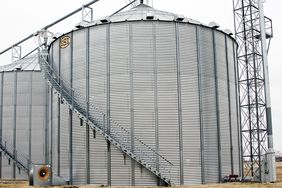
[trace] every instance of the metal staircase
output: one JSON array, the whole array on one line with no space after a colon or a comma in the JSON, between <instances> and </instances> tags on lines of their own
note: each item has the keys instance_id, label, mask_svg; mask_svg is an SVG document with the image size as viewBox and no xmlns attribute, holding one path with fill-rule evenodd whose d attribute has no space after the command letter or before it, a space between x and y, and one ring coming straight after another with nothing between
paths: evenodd
<instances>
[{"instance_id":1,"label":"metal staircase","mask_svg":"<svg viewBox=\"0 0 282 188\"><path fill-rule=\"evenodd\" d=\"M9 144L5 141L1 140L3 139L1 137L0 145L0 149L8 159L9 161L9 165L11 160L15 163L19 170L21 169L27 173L29 172L29 167L31 163L27 156L24 155L20 153L16 150L15 150L13 146Z\"/></svg>"},{"instance_id":2,"label":"metal staircase","mask_svg":"<svg viewBox=\"0 0 282 188\"><path fill-rule=\"evenodd\" d=\"M111 127L106 126L105 120L106 114L102 111L93 105L93 101L87 102L86 97L82 95L77 91L74 91L70 84L62 79L50 65L48 62L48 53L46 49L41 49L39 56L39 61L43 75L43 76L47 81L48 85L55 90L55 92L64 104L68 105L69 108L78 115L80 119L84 121L87 124L94 130L99 133L107 140L126 154L131 158L157 176L162 181L169 186L173 185L170 175L170 171L173 165L172 163L162 156L152 148L136 137L134 135L134 148L131 148L130 131L125 128L119 124L109 117ZM90 109L91 113L87 110L85 109Z\"/></svg>"}]
</instances>

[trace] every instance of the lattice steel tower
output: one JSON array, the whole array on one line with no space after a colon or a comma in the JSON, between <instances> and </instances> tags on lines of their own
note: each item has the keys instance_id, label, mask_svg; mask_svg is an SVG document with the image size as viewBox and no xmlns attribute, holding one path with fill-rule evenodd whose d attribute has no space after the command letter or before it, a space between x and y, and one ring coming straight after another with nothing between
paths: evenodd
<instances>
[{"instance_id":1,"label":"lattice steel tower","mask_svg":"<svg viewBox=\"0 0 282 188\"><path fill-rule=\"evenodd\" d=\"M242 170L244 179L251 177L256 181L263 181L272 182L276 180L276 178L272 133L271 110L269 87L269 81L268 70L267 53L269 48L270 40L273 35L272 24L272 20L264 16L263 4L263 0L233 0L234 8L235 31L236 37L239 47L237 53L238 61L238 73L240 97L241 132L242 150L242 159L243 163Z\"/></svg>"}]
</instances>

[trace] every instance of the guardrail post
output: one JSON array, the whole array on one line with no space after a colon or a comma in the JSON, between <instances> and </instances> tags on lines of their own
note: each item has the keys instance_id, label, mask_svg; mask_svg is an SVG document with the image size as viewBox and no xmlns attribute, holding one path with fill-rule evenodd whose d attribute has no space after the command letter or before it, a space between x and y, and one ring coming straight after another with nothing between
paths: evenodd
<instances>
[{"instance_id":1,"label":"guardrail post","mask_svg":"<svg viewBox=\"0 0 282 188\"><path fill-rule=\"evenodd\" d=\"M105 135L106 132L105 127L105 114L103 114L103 134Z\"/></svg>"},{"instance_id":2,"label":"guardrail post","mask_svg":"<svg viewBox=\"0 0 282 188\"><path fill-rule=\"evenodd\" d=\"M17 163L18 162L17 157L17 150L14 149L14 159Z\"/></svg>"},{"instance_id":3,"label":"guardrail post","mask_svg":"<svg viewBox=\"0 0 282 188\"><path fill-rule=\"evenodd\" d=\"M72 88L71 89L71 96L72 108L71 106L73 112L74 108L74 92Z\"/></svg>"},{"instance_id":4,"label":"guardrail post","mask_svg":"<svg viewBox=\"0 0 282 188\"><path fill-rule=\"evenodd\" d=\"M30 163L30 159L27 159L27 163L28 173L29 174L31 168Z\"/></svg>"},{"instance_id":5,"label":"guardrail post","mask_svg":"<svg viewBox=\"0 0 282 188\"><path fill-rule=\"evenodd\" d=\"M43 54L42 59L42 63L44 71L46 75L46 79L50 81L53 87L57 93L61 93L60 94L61 103L63 99L67 101L71 105L70 108L72 111L76 110L81 114L86 117L87 123L86 121L87 126L90 123L94 124L94 127L98 127L102 132L103 136L110 142L116 143L117 147L123 147L122 150L139 163L146 168L152 171L156 175L165 181L166 183L171 184L169 180L168 182L163 176L168 174L170 176L172 164L163 157L156 152L156 151L134 136L131 139L136 139L137 143L134 148L131 147L131 154L127 152L130 150L129 145L131 133L126 129L122 126L112 120L111 118L107 119L106 114L96 108L94 108L98 113L97 117L93 116L94 119L92 123L92 114L89 114L89 110L91 103L89 100L89 93L86 97L85 102L81 103L80 99L84 99L84 96L81 96L79 92L75 92L72 87L73 86L68 87L68 83L63 80L60 75L56 74L56 72L45 59ZM115 129L115 127L110 131L107 125L108 121L110 121L119 129ZM159 164L160 168L165 171L161 173L159 169L153 166L155 163ZM31 161L27 160L28 165L26 169L31 170ZM83 118L81 118L81 125L83 125ZM86 103L86 109L82 108ZM167 166L166 162L171 164ZM101 120L101 115L103 116ZM108 133L109 131L112 133ZM25 160L21 162L25 162Z\"/></svg>"}]
</instances>

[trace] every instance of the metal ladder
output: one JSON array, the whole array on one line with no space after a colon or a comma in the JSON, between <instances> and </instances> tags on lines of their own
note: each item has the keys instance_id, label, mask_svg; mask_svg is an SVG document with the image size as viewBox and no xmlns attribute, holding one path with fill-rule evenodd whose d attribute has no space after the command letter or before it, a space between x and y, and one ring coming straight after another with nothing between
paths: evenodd
<instances>
[{"instance_id":1,"label":"metal ladder","mask_svg":"<svg viewBox=\"0 0 282 188\"><path fill-rule=\"evenodd\" d=\"M1 139L0 145L0 149L8 159L10 165L10 160L11 160L15 163L19 170L21 169L27 173L29 172L29 167L31 163L31 162L28 158L28 157L20 153L16 150L15 151L14 147Z\"/></svg>"},{"instance_id":2,"label":"metal ladder","mask_svg":"<svg viewBox=\"0 0 282 188\"><path fill-rule=\"evenodd\" d=\"M62 79L50 65L48 62L48 53L46 49L42 49L39 53L39 61L41 69L43 76L47 81L48 85L55 90L54 93L56 93L63 103L67 105L74 113L78 114L79 118L87 124L94 130L99 133L107 140L138 163L147 169L163 181L166 185L170 186L174 185L170 178L170 171L173 165L172 163L162 156L156 151L152 148L136 137L134 135L134 148L131 148L130 131L125 128L111 118L109 118L111 125L110 129L106 126L105 120L106 114L102 111L93 105L93 101L87 102L86 98L77 91L74 91L70 84ZM89 110L90 108L91 114L87 111L87 105Z\"/></svg>"}]
</instances>

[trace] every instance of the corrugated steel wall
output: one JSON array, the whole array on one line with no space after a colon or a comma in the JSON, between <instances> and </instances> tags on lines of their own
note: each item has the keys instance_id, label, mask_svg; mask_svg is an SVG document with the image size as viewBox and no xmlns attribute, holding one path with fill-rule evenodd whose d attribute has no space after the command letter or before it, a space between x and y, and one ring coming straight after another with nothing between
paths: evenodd
<instances>
[{"instance_id":1,"label":"corrugated steel wall","mask_svg":"<svg viewBox=\"0 0 282 188\"><path fill-rule=\"evenodd\" d=\"M2 144L4 140L12 146L14 145L14 116L14 101L15 91L14 93L15 85L15 72L10 72L8 73L4 73L3 81L3 85L0 87L3 87L3 98L4 98L5 95L5 99L3 99L3 109L2 124ZM2 159L2 178L16 178L12 175L14 170L12 166L12 162L9 166L7 158L4 156Z\"/></svg>"},{"instance_id":2,"label":"corrugated steel wall","mask_svg":"<svg viewBox=\"0 0 282 188\"><path fill-rule=\"evenodd\" d=\"M219 157L218 153L219 145L218 124L217 115L218 111L217 110L216 89L215 70L213 30L209 28L199 27L199 59L200 73L201 75L200 79L201 85L202 117L203 135L202 139L203 145L203 154L204 158L203 163L204 174L203 181L206 183L215 182L219 182L218 172L219 174Z\"/></svg>"},{"instance_id":3,"label":"corrugated steel wall","mask_svg":"<svg viewBox=\"0 0 282 188\"><path fill-rule=\"evenodd\" d=\"M73 141L73 162L72 160L73 166L73 183L76 184L85 184L86 182L86 143L85 145L86 137L86 131L85 126L80 126L80 121L78 117L74 115L73 120L73 137L72 135Z\"/></svg>"},{"instance_id":4,"label":"corrugated steel wall","mask_svg":"<svg viewBox=\"0 0 282 188\"><path fill-rule=\"evenodd\" d=\"M58 99L57 95L53 94L53 100L51 106L52 104L52 121L51 135L52 145L52 157L51 155L52 160L51 161L53 173L56 175L58 175L59 170L58 169L58 150L59 152L58 145L58 109Z\"/></svg>"},{"instance_id":5,"label":"corrugated steel wall","mask_svg":"<svg viewBox=\"0 0 282 188\"><path fill-rule=\"evenodd\" d=\"M132 117L134 122L133 127L132 133L146 143L152 148L157 150L156 145L156 141L155 136L156 132L155 125L155 117L154 94L154 78L153 43L153 26L151 22L142 22L140 23L132 23L130 29L132 38L131 42L132 54L131 64L132 84L133 105L134 113ZM135 175L135 185L142 185L144 181L149 185L156 185L156 179L145 169L134 167ZM135 143L136 145L139 143Z\"/></svg>"},{"instance_id":6,"label":"corrugated steel wall","mask_svg":"<svg viewBox=\"0 0 282 188\"><path fill-rule=\"evenodd\" d=\"M51 148L52 152L51 159L51 164L54 176L55 175L59 175L59 170L60 172L59 165L59 157L60 153L59 146L59 108L60 102L58 97L54 92L56 91L52 90L52 93L50 93L52 101L50 105L51 110L51 126L50 130L51 134ZM56 71L58 75L60 71L60 59L59 45L59 41L56 41L57 45L52 46L52 51L50 61L51 65L55 71ZM55 52L59 52L59 53L55 53Z\"/></svg>"},{"instance_id":7,"label":"corrugated steel wall","mask_svg":"<svg viewBox=\"0 0 282 188\"><path fill-rule=\"evenodd\" d=\"M1 85L0 90L0 136L1 134L0 140L2 144L2 136L3 120L2 122L3 118L3 82L4 74L2 73L0 77L0 85L1 83L0 87ZM3 161L2 159L3 155L2 157L2 152L0 152L0 174L2 178L2 167Z\"/></svg>"},{"instance_id":8,"label":"corrugated steel wall","mask_svg":"<svg viewBox=\"0 0 282 188\"><path fill-rule=\"evenodd\" d=\"M32 111L31 132L31 161L33 161L39 164L45 163L45 145L44 141L45 135L45 128L47 123L46 116L46 98L47 96L45 80L44 81L40 72L36 73L38 74L32 74L32 107L31 113Z\"/></svg>"},{"instance_id":9,"label":"corrugated steel wall","mask_svg":"<svg viewBox=\"0 0 282 188\"><path fill-rule=\"evenodd\" d=\"M86 50L86 44L87 30L81 30L76 33L73 36L73 78L72 76L73 81L73 85L74 91L78 91L81 94L82 98L77 98L76 100L80 101L81 105L82 103L86 110ZM81 184L86 183L86 130L85 126L81 126L78 118L74 116L73 123L73 180L73 184Z\"/></svg>"},{"instance_id":10,"label":"corrugated steel wall","mask_svg":"<svg viewBox=\"0 0 282 188\"><path fill-rule=\"evenodd\" d=\"M185 25L179 24L179 48L181 49L179 53L180 62L180 66L181 94L182 118L182 128L183 150L183 168L184 184L196 184L201 183L201 171L202 167L201 158L201 137L200 133L201 129L200 122L200 111L199 90L198 81L199 81L197 49L197 30L196 26L190 25Z\"/></svg>"},{"instance_id":11,"label":"corrugated steel wall","mask_svg":"<svg viewBox=\"0 0 282 188\"><path fill-rule=\"evenodd\" d=\"M219 123L220 131L220 144L221 164L221 177L228 176L231 172L231 167L233 162L231 159L231 140L230 119L229 104L228 75L226 50L225 37L224 33L215 33L215 38L216 62L217 74L218 104L219 117L220 119Z\"/></svg>"},{"instance_id":12,"label":"corrugated steel wall","mask_svg":"<svg viewBox=\"0 0 282 188\"><path fill-rule=\"evenodd\" d=\"M70 131L70 118L69 109L66 105L62 104L60 104L60 155L59 159L60 161L60 175L64 180L69 181L70 181L70 172L69 168L70 162ZM72 85L71 74L72 62L71 45L70 45L64 49L60 49L60 72L59 70L60 75L64 78L64 84L68 85L69 89Z\"/></svg>"},{"instance_id":13,"label":"corrugated steel wall","mask_svg":"<svg viewBox=\"0 0 282 188\"><path fill-rule=\"evenodd\" d=\"M180 145L179 141L181 121L179 118L180 113L179 108L180 109L178 98L178 89L180 89L178 65L179 63L177 57L179 51L177 48L176 29L175 24L170 22L166 23L162 23L156 24L156 64L157 84L158 118L158 131L156 134L159 140L159 153L175 165L171 168L171 178L176 184L180 184Z\"/></svg>"},{"instance_id":14,"label":"corrugated steel wall","mask_svg":"<svg viewBox=\"0 0 282 188\"><path fill-rule=\"evenodd\" d=\"M238 173L239 169L238 130L235 76L234 40L222 33L207 27L171 22L162 22L140 21L108 24L83 29L66 34L72 38L70 46L64 49L59 49L59 40L53 43L50 50L55 69L59 71L64 80L84 97L76 99L86 107L86 100L90 101L89 113L98 118L115 133L122 137L133 149L137 143L133 141L134 135L174 164L170 169L171 179L177 184L188 184L218 182L225 175L231 174L234 168L234 173ZM61 139L59 143L64 150L56 151L57 139L53 138L54 146L52 150L54 161L59 152L61 173L73 180L74 184L84 183L88 182L93 183L115 185L155 185L159 182L151 173L134 162L113 146L109 146L104 138L91 130L87 132L86 126L80 126L80 120L74 115L72 123L72 134L70 135L70 125L68 109L61 105L59 127L54 121L52 128L54 134L58 133ZM53 120L57 115L57 97L53 97ZM125 134L115 124L121 125L130 132ZM162 160L155 155L156 167L160 164L156 161ZM68 148L72 148L72 156L68 155ZM97 107L102 113L97 112L93 106ZM89 158L86 156L89 150ZM59 133L56 127L60 128Z\"/></svg>"},{"instance_id":15,"label":"corrugated steel wall","mask_svg":"<svg viewBox=\"0 0 282 188\"><path fill-rule=\"evenodd\" d=\"M26 151L28 154L29 148L29 124L30 126L29 118L29 114L31 109L29 107L31 102L32 96L33 93L30 93L31 90L29 82L32 81L32 76L33 75L28 72L24 72L20 74L17 74L18 81L17 82L17 93L18 93L17 97L16 122L20 122L16 128L16 146L17 148L21 148L22 151ZM26 178L26 174L23 172L17 176L17 178L22 179ZM37 153L34 152L32 156L32 160L37 158L33 155L36 155L43 153L40 149ZM33 138L34 133L33 135L32 133L31 138L36 140L38 138ZM38 142L43 141L41 138ZM35 132L39 131L38 128ZM41 146L42 147L43 146L39 144L39 146ZM32 149L36 149L38 148L34 148Z\"/></svg>"},{"instance_id":16,"label":"corrugated steel wall","mask_svg":"<svg viewBox=\"0 0 282 188\"><path fill-rule=\"evenodd\" d=\"M46 146L44 142L45 138L45 129L47 125L46 115L46 94L47 96L46 88L46 84L42 77L41 73L38 71L27 71L23 70L16 71L2 72L0 73L1 81L1 129L2 143L6 141L7 145L13 146L18 153L27 157L34 163L45 163L45 148ZM13 167L13 163L9 164L6 156L2 154L2 159L0 168L1 170L1 178L5 178L10 179L14 178L19 179L26 179L27 175L23 170L19 171L18 168Z\"/></svg>"},{"instance_id":17,"label":"corrugated steel wall","mask_svg":"<svg viewBox=\"0 0 282 188\"><path fill-rule=\"evenodd\" d=\"M110 46L109 50L110 56L110 83L109 87L110 97L110 112L111 118L122 125L125 129L130 130L131 128L131 121L130 90L130 62L129 35L129 29L128 24L117 24L111 25L110 32L110 38L108 35L108 40L110 40ZM111 185L131 185L131 158L122 155L124 154L115 147L111 147ZM121 135L124 135L118 127L111 123L111 130ZM130 136L131 135L127 134L123 137L129 141L128 144L130 146Z\"/></svg>"},{"instance_id":18,"label":"corrugated steel wall","mask_svg":"<svg viewBox=\"0 0 282 188\"><path fill-rule=\"evenodd\" d=\"M96 134L95 139L93 133L90 133L90 157L91 155L90 163L90 167L91 171L90 172L91 182L89 183L94 184L101 184L106 185L107 183L107 144L105 141L104 137L98 134Z\"/></svg>"},{"instance_id":19,"label":"corrugated steel wall","mask_svg":"<svg viewBox=\"0 0 282 188\"><path fill-rule=\"evenodd\" d=\"M60 176L64 178L67 182L69 179L69 156L69 132L69 110L67 106L63 105L61 105L60 110L61 123L60 124Z\"/></svg>"},{"instance_id":20,"label":"corrugated steel wall","mask_svg":"<svg viewBox=\"0 0 282 188\"><path fill-rule=\"evenodd\" d=\"M233 70L237 70L237 63L236 56L237 58L236 50L237 46L231 39L227 39L227 47L229 75L230 96L230 104L231 108L230 113L231 122L232 142L233 148L232 146L234 169L234 174L241 174L240 169L241 164L240 160L240 136L239 138L240 132L239 123L239 119L238 119L240 115L239 112L239 105L238 94L239 96L238 88L238 84L237 82L238 78L236 74L238 72ZM234 165L236 164L240 164L240 165Z\"/></svg>"},{"instance_id":21,"label":"corrugated steel wall","mask_svg":"<svg viewBox=\"0 0 282 188\"><path fill-rule=\"evenodd\" d=\"M27 72L22 72L24 73L18 74L18 88L17 90L19 95L17 97L17 106L18 104L16 122L21 122L17 128L16 135L17 133L17 146L25 151L28 151L29 144L28 143L28 139L29 133L28 135L29 128L28 130L27 125L29 125L29 118L25 118L29 116L29 106L31 98L31 94L29 93L30 91L30 86L29 82L31 79L29 78L33 75Z\"/></svg>"},{"instance_id":22,"label":"corrugated steel wall","mask_svg":"<svg viewBox=\"0 0 282 188\"><path fill-rule=\"evenodd\" d=\"M94 28L90 28L90 32L89 39L91 45L89 47L90 52L89 57L89 81L90 83L89 88L90 102L95 106L105 112L107 108L107 91L106 84L107 80L106 67L106 31L106 26L103 26L96 29ZM108 167L107 162L108 155L107 148L107 144L105 140L101 135L90 132L90 170L90 182L96 184L100 184L107 185L108 175L107 171ZM94 114L98 113L90 106L90 113ZM104 124L106 124L104 117Z\"/></svg>"}]
</instances>

